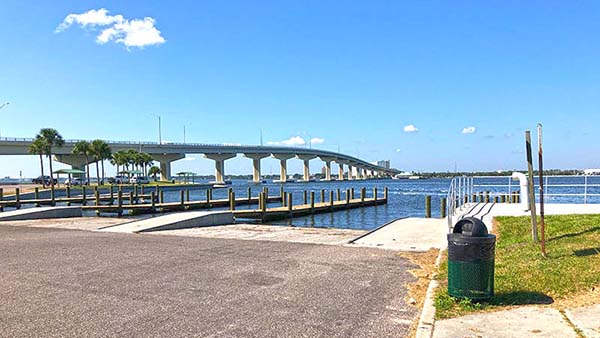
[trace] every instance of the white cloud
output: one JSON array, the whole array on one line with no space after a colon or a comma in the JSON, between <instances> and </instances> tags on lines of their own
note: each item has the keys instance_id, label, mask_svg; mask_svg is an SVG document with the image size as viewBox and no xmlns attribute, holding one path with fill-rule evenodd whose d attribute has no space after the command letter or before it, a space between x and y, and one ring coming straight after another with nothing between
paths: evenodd
<instances>
[{"instance_id":1,"label":"white cloud","mask_svg":"<svg viewBox=\"0 0 600 338\"><path fill-rule=\"evenodd\" d=\"M403 128L404 132L417 132L419 129L414 126L415 125L410 124L408 125L407 125Z\"/></svg>"},{"instance_id":2,"label":"white cloud","mask_svg":"<svg viewBox=\"0 0 600 338\"><path fill-rule=\"evenodd\" d=\"M192 161L196 160L196 157L188 156L187 156L181 160L186 161Z\"/></svg>"},{"instance_id":3,"label":"white cloud","mask_svg":"<svg viewBox=\"0 0 600 338\"><path fill-rule=\"evenodd\" d=\"M90 10L81 14L68 14L63 21L55 30L56 34L62 32L71 26L75 23L81 25L82 28L95 28L99 26L108 27L104 29L97 35L96 40L97 44L105 44L111 41L128 47L136 47L140 48L150 45L157 45L166 42L161 33L154 25L156 21L150 17L146 17L142 19L134 19L130 20L126 19L121 15L108 15L108 10L103 8L96 10Z\"/></svg>"},{"instance_id":4,"label":"white cloud","mask_svg":"<svg viewBox=\"0 0 600 338\"><path fill-rule=\"evenodd\" d=\"M399 148L398 148L394 151L399 152L403 151Z\"/></svg>"},{"instance_id":5,"label":"white cloud","mask_svg":"<svg viewBox=\"0 0 600 338\"><path fill-rule=\"evenodd\" d=\"M476 132L476 128L473 126L469 126L462 129L462 134L471 134Z\"/></svg>"},{"instance_id":6,"label":"white cloud","mask_svg":"<svg viewBox=\"0 0 600 338\"><path fill-rule=\"evenodd\" d=\"M316 138L312 138L310 141L311 144L322 144L326 141L322 138L314 137Z\"/></svg>"},{"instance_id":7,"label":"white cloud","mask_svg":"<svg viewBox=\"0 0 600 338\"><path fill-rule=\"evenodd\" d=\"M302 137L298 136L293 136L289 138L289 139L281 141L268 141L267 144L270 145L276 145L295 146L304 145L307 143L306 142Z\"/></svg>"}]
</instances>

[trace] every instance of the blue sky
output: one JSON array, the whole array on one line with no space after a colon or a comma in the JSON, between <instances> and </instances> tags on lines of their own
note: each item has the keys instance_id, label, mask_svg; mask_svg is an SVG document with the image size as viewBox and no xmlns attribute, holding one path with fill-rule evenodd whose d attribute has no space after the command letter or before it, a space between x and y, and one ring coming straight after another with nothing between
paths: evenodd
<instances>
[{"instance_id":1,"label":"blue sky","mask_svg":"<svg viewBox=\"0 0 600 338\"><path fill-rule=\"evenodd\" d=\"M32 137L42 127L56 127L66 139L157 140L157 115L162 116L164 141L182 141L185 123L189 142L259 144L261 127L264 141L279 142L295 137L323 139L315 147L347 153L369 160L390 159L395 168L422 171L481 170L525 168L523 130L544 123L546 168L579 168L600 167L598 155L600 67L600 3L591 1L254 1L207 2L203 1L26 1L4 0L0 6L0 100L11 104L0 111L1 136ZM35 157L1 158L0 176L17 176L21 168L26 176L38 175ZM67 16L104 8L113 21L108 25L84 26L76 20L69 27L55 31ZM212 173L212 162L192 154L193 159L174 163L174 170L184 169L204 173ZM251 173L251 160L239 158L227 162L228 173ZM150 35L128 35L144 17L152 18ZM263 160L264 173L279 171L275 160ZM113 29L110 38L100 43L97 37L107 29ZM289 162L290 171L300 171L301 161ZM475 127L474 133L461 133L467 127ZM313 161L313 170L320 170L320 161ZM418 130L405 132L410 124Z\"/></svg>"}]
</instances>

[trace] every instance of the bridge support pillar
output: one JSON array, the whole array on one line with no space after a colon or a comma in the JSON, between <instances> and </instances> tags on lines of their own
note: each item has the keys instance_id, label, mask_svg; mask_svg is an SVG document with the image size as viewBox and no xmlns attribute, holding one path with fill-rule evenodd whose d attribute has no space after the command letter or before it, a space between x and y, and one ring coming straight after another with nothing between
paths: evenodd
<instances>
[{"instance_id":1,"label":"bridge support pillar","mask_svg":"<svg viewBox=\"0 0 600 338\"><path fill-rule=\"evenodd\" d=\"M82 155L60 154L54 155L54 157L55 161L69 165L74 169L81 170L85 171L86 169L85 157Z\"/></svg>"},{"instance_id":2,"label":"bridge support pillar","mask_svg":"<svg viewBox=\"0 0 600 338\"><path fill-rule=\"evenodd\" d=\"M249 153L244 153L244 156L252 159L253 161L253 182L256 183L260 183L261 181L261 159L269 156L269 154Z\"/></svg>"},{"instance_id":3,"label":"bridge support pillar","mask_svg":"<svg viewBox=\"0 0 600 338\"><path fill-rule=\"evenodd\" d=\"M297 158L303 160L303 178L304 182L309 182L310 180L310 172L309 161L317 157L314 155L296 155Z\"/></svg>"},{"instance_id":4,"label":"bridge support pillar","mask_svg":"<svg viewBox=\"0 0 600 338\"><path fill-rule=\"evenodd\" d=\"M321 156L318 157L324 162L325 166L325 181L331 181L331 162L335 161L336 159L335 157Z\"/></svg>"},{"instance_id":5,"label":"bridge support pillar","mask_svg":"<svg viewBox=\"0 0 600 338\"><path fill-rule=\"evenodd\" d=\"M167 181L171 179L171 162L185 158L185 154L151 154L152 158L160 163L161 177L161 181Z\"/></svg>"},{"instance_id":6,"label":"bridge support pillar","mask_svg":"<svg viewBox=\"0 0 600 338\"><path fill-rule=\"evenodd\" d=\"M225 169L224 164L225 160L230 159L236 156L236 154L204 154L204 157L215 161L215 183L224 183L225 171Z\"/></svg>"},{"instance_id":7,"label":"bridge support pillar","mask_svg":"<svg viewBox=\"0 0 600 338\"><path fill-rule=\"evenodd\" d=\"M344 164L338 162L338 180L343 181L344 179Z\"/></svg>"},{"instance_id":8,"label":"bridge support pillar","mask_svg":"<svg viewBox=\"0 0 600 338\"><path fill-rule=\"evenodd\" d=\"M349 162L348 166L347 179L349 180L353 180L353 169L354 169L352 165Z\"/></svg>"},{"instance_id":9,"label":"bridge support pillar","mask_svg":"<svg viewBox=\"0 0 600 338\"><path fill-rule=\"evenodd\" d=\"M283 183L287 182L287 160L295 156L292 154L272 154L272 157L277 159L280 160L280 182Z\"/></svg>"}]
</instances>

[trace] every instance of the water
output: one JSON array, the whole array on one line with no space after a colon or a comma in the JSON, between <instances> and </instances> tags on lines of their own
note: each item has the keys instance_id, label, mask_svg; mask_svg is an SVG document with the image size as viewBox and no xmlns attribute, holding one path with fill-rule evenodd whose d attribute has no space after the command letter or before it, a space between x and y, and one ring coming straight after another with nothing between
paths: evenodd
<instances>
[{"instance_id":1,"label":"water","mask_svg":"<svg viewBox=\"0 0 600 338\"><path fill-rule=\"evenodd\" d=\"M287 225L305 227L327 227L369 230L396 219L404 217L425 217L425 196L430 195L432 199L432 217L440 217L440 198L446 197L451 179L394 180L387 179L383 180L317 182L301 183L288 183L283 185L286 192L292 192L295 205L303 202L303 190L314 191L316 200L320 201L320 189L326 189L326 199L329 200L329 191L340 189L344 200L346 189L354 188L357 199L361 188L366 188L368 197L372 196L373 188L378 187L379 197L383 196L384 186L389 188L388 203L384 205L353 209L271 222L275 225ZM568 177L548 177L548 194L561 194L561 196L548 196L546 203L584 203L584 196L572 196L566 194L584 194L583 186L585 178L581 176L572 176ZM519 190L518 181L512 181L506 177L474 178L475 191L488 191L492 194L503 194ZM248 187L252 188L252 195L256 196L266 186L269 190L269 196L279 195L281 184L276 183L258 184L252 184L244 180L233 180L232 186L237 198L246 197ZM600 195L600 176L590 176L586 179L588 183L587 194L593 194L587 197L587 203L600 203L600 196L593 196L594 193ZM204 200L206 196L205 190L192 190L190 194L190 200ZM165 192L165 200L170 201L179 201L180 195L178 191ZM214 189L212 198L219 199L227 198L227 189ZM238 206L237 209L250 208L256 208L256 204L252 206ZM270 203L270 207L282 205L279 203ZM568 187L554 185L570 185Z\"/></svg>"},{"instance_id":2,"label":"water","mask_svg":"<svg viewBox=\"0 0 600 338\"><path fill-rule=\"evenodd\" d=\"M440 198L446 195L450 183L450 179L404 180L391 180L313 182L305 183L288 183L283 185L285 191L292 193L294 204L303 204L303 191L314 191L316 202L320 202L320 193L322 189L326 190L326 200L329 200L329 191L334 191L334 198L337 198L337 189L342 190L342 200L344 200L346 189L355 188L355 198L360 197L360 189L364 187L367 192L367 197L372 197L373 188L377 187L379 198L383 198L384 187L389 187L388 204L377 206L353 209L271 222L270 224L299 226L304 227L329 227L353 229L372 229L392 220L407 216L424 217L425 195L432 195L433 217L439 217L439 210ZM238 199L248 196L248 187L252 188L252 196L256 196L264 187L268 188L270 196L278 196L282 185L277 183L251 184L244 180L232 180L232 187ZM191 190L190 195L190 200L203 200L207 197L205 190ZM178 201L181 195L178 191L165 191L165 201ZM227 189L213 189L213 199L227 199ZM256 208L256 205L250 206L239 205L237 209ZM281 203L270 203L268 207L281 206Z\"/></svg>"}]
</instances>

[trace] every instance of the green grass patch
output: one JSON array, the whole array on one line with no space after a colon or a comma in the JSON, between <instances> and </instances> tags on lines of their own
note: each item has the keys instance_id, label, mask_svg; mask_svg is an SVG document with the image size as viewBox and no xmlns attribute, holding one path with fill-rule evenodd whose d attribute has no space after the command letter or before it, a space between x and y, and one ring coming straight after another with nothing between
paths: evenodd
<instances>
[{"instance_id":1,"label":"green grass patch","mask_svg":"<svg viewBox=\"0 0 600 338\"><path fill-rule=\"evenodd\" d=\"M530 217L497 217L497 235L495 271L495 295L490 301L478 303L462 299L455 299L447 294L447 266L446 259L440 266L438 278L441 282L435 296L436 317L440 319L459 316L471 312L513 305L536 304L549 304L561 299L566 299L600 284L600 215L560 215L546 217L546 244L547 258L542 257L539 243L532 243Z\"/></svg>"}]
</instances>

